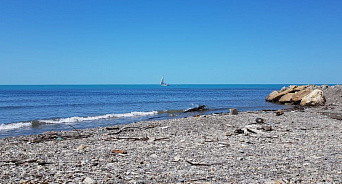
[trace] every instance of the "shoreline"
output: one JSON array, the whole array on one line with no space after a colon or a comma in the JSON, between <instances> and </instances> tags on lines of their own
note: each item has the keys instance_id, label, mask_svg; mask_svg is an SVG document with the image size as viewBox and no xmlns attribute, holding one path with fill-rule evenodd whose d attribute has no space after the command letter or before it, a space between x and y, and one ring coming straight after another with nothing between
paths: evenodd
<instances>
[{"instance_id":1,"label":"shoreline","mask_svg":"<svg viewBox=\"0 0 342 184\"><path fill-rule=\"evenodd\" d=\"M54 131L70 131L74 129L82 130L89 128L102 128L106 126L125 125L130 124L135 122L146 121L164 120L171 119L175 119L194 116L198 115L202 115L221 114L228 113L230 108L213 108L211 109L205 109L201 111L190 112L184 113L186 109L168 110L149 111L141 112L133 112L114 114L106 114L94 116L78 116L63 118L52 118L37 120L33 120L18 122L4 124L0 124L0 132L0 139L11 137L28 136L42 134L45 132ZM280 105L279 103L279 108L266 109L263 111L275 111L281 109L286 109L291 106L285 105ZM250 109L254 109L254 107L246 107L240 112L245 112L252 111ZM40 128L38 127L47 125L46 126L51 126L51 130ZM15 133L11 136L12 132L18 130L21 132L19 133ZM99 121L104 120L103 123L97 124L96 120ZM32 128L36 128L35 132L26 133L32 131ZM106 120L111 122L106 125L104 124ZM53 129L53 126L61 126L58 128ZM20 130L23 128L29 128L29 130ZM92 125L89 125L94 121L96 122ZM62 122L64 121L70 121L68 122ZM1 132L5 130L5 133ZM113 118L113 120L109 119Z\"/></svg>"},{"instance_id":2,"label":"shoreline","mask_svg":"<svg viewBox=\"0 0 342 184\"><path fill-rule=\"evenodd\" d=\"M0 165L2 182L9 183L66 182L104 183L224 183L315 183L341 183L342 160L341 149L342 131L341 120L329 118L320 112L332 113L341 112L341 106L327 106L316 108L309 108L305 110L285 110L283 115L278 116L272 111L261 111L240 112L236 115L203 115L192 117L138 122L129 124L78 130L55 132L47 132L37 135L0 138L1 159ZM261 124L256 122L257 117L263 119L265 123Z\"/></svg>"}]
</instances>

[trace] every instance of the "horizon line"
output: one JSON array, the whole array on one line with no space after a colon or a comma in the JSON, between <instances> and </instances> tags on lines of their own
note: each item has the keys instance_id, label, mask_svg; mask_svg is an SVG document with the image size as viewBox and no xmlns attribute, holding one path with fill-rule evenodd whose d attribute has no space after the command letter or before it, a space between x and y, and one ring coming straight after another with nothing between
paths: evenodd
<instances>
[{"instance_id":1,"label":"horizon line","mask_svg":"<svg viewBox=\"0 0 342 184\"><path fill-rule=\"evenodd\" d=\"M341 85L341 83L180 83L176 84L169 84L170 86L179 85ZM74 86L91 85L95 85L93 86L100 85L143 85L159 85L161 84L150 83L152 84L145 83L147 84L0 84L0 86Z\"/></svg>"}]
</instances>

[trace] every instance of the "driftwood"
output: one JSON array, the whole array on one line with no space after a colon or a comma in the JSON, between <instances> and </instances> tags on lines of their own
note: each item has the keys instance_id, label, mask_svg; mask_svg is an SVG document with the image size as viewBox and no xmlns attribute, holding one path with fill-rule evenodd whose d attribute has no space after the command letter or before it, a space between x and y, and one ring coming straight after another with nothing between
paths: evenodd
<instances>
[{"instance_id":1,"label":"driftwood","mask_svg":"<svg viewBox=\"0 0 342 184\"><path fill-rule=\"evenodd\" d=\"M60 135L56 133L54 134L44 134L36 135L38 136L29 142L33 143L37 143L46 141L55 140L59 138L61 138L61 140L66 139L76 139L87 138L91 136L93 136L93 134L83 134L83 135L78 132L77 133L79 134L73 135Z\"/></svg>"},{"instance_id":2,"label":"driftwood","mask_svg":"<svg viewBox=\"0 0 342 184\"><path fill-rule=\"evenodd\" d=\"M198 166L208 166L217 165L221 165L224 163L200 163L192 162L188 160L185 161L191 165Z\"/></svg>"},{"instance_id":3,"label":"driftwood","mask_svg":"<svg viewBox=\"0 0 342 184\"><path fill-rule=\"evenodd\" d=\"M205 109L205 105L199 105L199 106L192 108L190 108L184 111L184 113L191 112L204 111Z\"/></svg>"},{"instance_id":4,"label":"driftwood","mask_svg":"<svg viewBox=\"0 0 342 184\"><path fill-rule=\"evenodd\" d=\"M165 141L165 140L169 141L170 140L169 137L164 137L160 138L156 138L152 141Z\"/></svg>"},{"instance_id":5,"label":"driftwood","mask_svg":"<svg viewBox=\"0 0 342 184\"><path fill-rule=\"evenodd\" d=\"M38 165L41 165L54 164L50 162L40 161L36 160L38 159L28 159L26 160L6 160L0 161L1 162L10 163L14 163L15 165L19 165L27 163L38 163Z\"/></svg>"},{"instance_id":6,"label":"driftwood","mask_svg":"<svg viewBox=\"0 0 342 184\"><path fill-rule=\"evenodd\" d=\"M107 134L110 135L120 134L121 132L128 131L135 129L139 129L142 127L124 127L115 132L109 133Z\"/></svg>"},{"instance_id":7,"label":"driftwood","mask_svg":"<svg viewBox=\"0 0 342 184\"><path fill-rule=\"evenodd\" d=\"M114 135L119 134L126 131L130 131L136 129L140 129L144 130L157 127L158 126L160 125L149 125L151 126L143 127L128 127L128 126L120 128L118 131L109 133L106 135ZM109 127L111 128L105 128L108 130L116 130L119 128L115 128Z\"/></svg>"},{"instance_id":8,"label":"driftwood","mask_svg":"<svg viewBox=\"0 0 342 184\"><path fill-rule=\"evenodd\" d=\"M107 127L104 129L109 130L119 130L121 128L117 127Z\"/></svg>"},{"instance_id":9,"label":"driftwood","mask_svg":"<svg viewBox=\"0 0 342 184\"><path fill-rule=\"evenodd\" d=\"M113 137L113 139L120 140L126 140L141 141L146 141L150 139L147 137Z\"/></svg>"}]
</instances>

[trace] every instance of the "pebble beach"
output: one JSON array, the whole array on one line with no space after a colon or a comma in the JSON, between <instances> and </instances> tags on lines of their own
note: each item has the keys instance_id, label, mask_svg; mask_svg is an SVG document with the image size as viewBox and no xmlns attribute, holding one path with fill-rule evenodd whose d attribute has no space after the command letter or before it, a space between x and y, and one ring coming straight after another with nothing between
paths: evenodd
<instances>
[{"instance_id":1,"label":"pebble beach","mask_svg":"<svg viewBox=\"0 0 342 184\"><path fill-rule=\"evenodd\" d=\"M341 97L337 96L338 101L328 102L325 106L308 108L291 108L281 111L260 111L240 112L235 115L224 113L209 115L200 115L184 118L138 122L130 124L81 130L77 129L70 131L47 132L38 135L11 137L0 139L0 183L151 183L308 183L342 183L342 133L341 118L342 106L340 102Z\"/></svg>"},{"instance_id":2,"label":"pebble beach","mask_svg":"<svg viewBox=\"0 0 342 184\"><path fill-rule=\"evenodd\" d=\"M69 131L63 132L47 132L43 134L23 137L6 138L0 140L1 157L1 183L341 183L342 169L342 137L341 120L336 120L317 112L318 109L311 109L304 112L294 111L289 111L277 117L274 112L244 112L237 115L210 115L169 120L140 122L122 126ZM254 131L253 127L261 126L254 120L258 118L262 118L265 124L271 126L272 130L262 130ZM250 127L247 132L241 130L246 127Z\"/></svg>"}]
</instances>

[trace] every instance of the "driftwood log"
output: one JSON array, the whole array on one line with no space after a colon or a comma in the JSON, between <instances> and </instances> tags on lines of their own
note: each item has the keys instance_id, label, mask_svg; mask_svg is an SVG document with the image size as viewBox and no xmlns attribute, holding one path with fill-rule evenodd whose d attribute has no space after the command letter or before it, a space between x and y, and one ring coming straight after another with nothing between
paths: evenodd
<instances>
[{"instance_id":1,"label":"driftwood log","mask_svg":"<svg viewBox=\"0 0 342 184\"><path fill-rule=\"evenodd\" d=\"M192 108L190 108L184 111L184 113L191 112L204 111L205 109L205 105L199 105L199 106Z\"/></svg>"}]
</instances>

